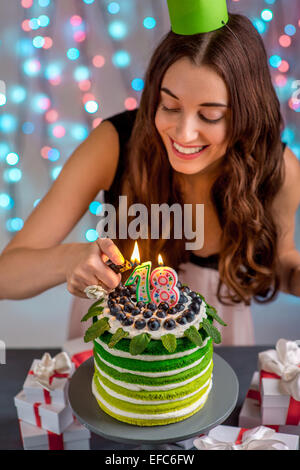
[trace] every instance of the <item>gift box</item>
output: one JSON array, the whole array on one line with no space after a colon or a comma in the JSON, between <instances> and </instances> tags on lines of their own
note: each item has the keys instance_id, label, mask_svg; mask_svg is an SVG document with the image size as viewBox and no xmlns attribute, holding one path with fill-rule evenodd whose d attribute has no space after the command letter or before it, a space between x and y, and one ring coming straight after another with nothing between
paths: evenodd
<instances>
[{"instance_id":1,"label":"gift box","mask_svg":"<svg viewBox=\"0 0 300 470\"><path fill-rule=\"evenodd\" d=\"M300 422L300 349L297 342L280 339L276 345L276 350L269 350L259 353L259 374L260 392L261 412L262 424L287 425L299 426Z\"/></svg>"},{"instance_id":2,"label":"gift box","mask_svg":"<svg viewBox=\"0 0 300 470\"><path fill-rule=\"evenodd\" d=\"M65 351L69 356L71 360L74 364L77 369L83 362L84 362L93 355L93 349L88 345L84 341L82 337L80 337L68 341L64 343L63 347L63 351Z\"/></svg>"},{"instance_id":3,"label":"gift box","mask_svg":"<svg viewBox=\"0 0 300 470\"><path fill-rule=\"evenodd\" d=\"M89 450L90 446L89 442L90 436L90 432L76 420L61 434L56 434L32 425L20 420L19 423L20 427L20 431L24 449L27 450Z\"/></svg>"},{"instance_id":4,"label":"gift box","mask_svg":"<svg viewBox=\"0 0 300 470\"><path fill-rule=\"evenodd\" d=\"M26 398L24 391L22 391L14 398L14 402L17 409L18 418L23 421L43 429L57 434L61 434L73 422L74 418L70 405L52 404L47 404L39 402L33 403L29 402Z\"/></svg>"},{"instance_id":5,"label":"gift box","mask_svg":"<svg viewBox=\"0 0 300 470\"><path fill-rule=\"evenodd\" d=\"M207 436L200 436L194 440L194 445L197 449L204 450L297 450L299 447L299 436L282 433L278 433L274 430L265 426L261 426L250 429L221 425L210 430Z\"/></svg>"},{"instance_id":6,"label":"gift box","mask_svg":"<svg viewBox=\"0 0 300 470\"><path fill-rule=\"evenodd\" d=\"M262 419L260 402L259 381L259 372L255 371L252 377L250 387L248 391L240 412L239 417L238 423L240 427L245 428L250 428L258 426L263 424L279 432L283 433L292 434L300 436L300 426L290 425L276 425L269 423L262 423Z\"/></svg>"},{"instance_id":7,"label":"gift box","mask_svg":"<svg viewBox=\"0 0 300 470\"><path fill-rule=\"evenodd\" d=\"M32 364L28 374L23 385L23 389L25 394L26 400L32 403L41 402L41 403L67 405L68 403L68 389L69 379L72 375L75 369L74 365L70 360L66 353L61 357L61 353L52 359L48 353L45 353L41 360L35 359ZM63 366L60 365L63 360Z\"/></svg>"}]
</instances>

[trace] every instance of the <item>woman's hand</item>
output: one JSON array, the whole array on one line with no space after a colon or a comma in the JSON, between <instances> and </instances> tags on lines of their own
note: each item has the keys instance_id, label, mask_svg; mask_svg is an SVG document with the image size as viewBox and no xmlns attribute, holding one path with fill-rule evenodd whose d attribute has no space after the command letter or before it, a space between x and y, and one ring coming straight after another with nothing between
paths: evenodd
<instances>
[{"instance_id":1,"label":"woman's hand","mask_svg":"<svg viewBox=\"0 0 300 470\"><path fill-rule=\"evenodd\" d=\"M121 280L121 274L117 274L104 263L109 259L115 264L124 264L124 259L117 247L110 238L98 238L95 242L89 243L76 243L73 245L74 249L71 259L66 267L66 274L67 288L70 293L76 296L87 298L84 290L87 286L101 284L106 290L110 291L117 287Z\"/></svg>"}]
</instances>

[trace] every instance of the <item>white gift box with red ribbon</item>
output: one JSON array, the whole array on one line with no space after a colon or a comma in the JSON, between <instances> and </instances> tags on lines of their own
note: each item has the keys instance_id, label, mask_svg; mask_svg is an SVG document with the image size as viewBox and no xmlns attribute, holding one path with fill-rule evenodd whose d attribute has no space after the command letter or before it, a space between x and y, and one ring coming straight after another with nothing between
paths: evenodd
<instances>
[{"instance_id":1,"label":"white gift box with red ribbon","mask_svg":"<svg viewBox=\"0 0 300 470\"><path fill-rule=\"evenodd\" d=\"M299 436L279 433L272 429L264 426L257 426L259 427L249 429L245 428L220 425L209 431L208 435L203 435L194 440L194 445L197 449L204 450L297 450L299 447Z\"/></svg>"},{"instance_id":2,"label":"white gift box with red ribbon","mask_svg":"<svg viewBox=\"0 0 300 470\"><path fill-rule=\"evenodd\" d=\"M93 350L90 346L90 344L85 343L82 337L80 337L68 341L64 343L63 347L63 351L65 351L69 356L71 360L74 364L76 368L77 368L90 357L93 355Z\"/></svg>"},{"instance_id":3,"label":"white gift box with red ribbon","mask_svg":"<svg viewBox=\"0 0 300 470\"><path fill-rule=\"evenodd\" d=\"M89 442L90 436L90 432L76 420L61 434L56 434L52 432L46 431L43 429L32 425L20 420L19 423L20 427L20 431L24 449L27 450L89 450L90 446Z\"/></svg>"},{"instance_id":4,"label":"white gift box with red ribbon","mask_svg":"<svg viewBox=\"0 0 300 470\"><path fill-rule=\"evenodd\" d=\"M69 380L75 369L74 365L70 360L66 353L60 353L52 359L48 353L45 353L41 360L35 359L32 364L28 374L23 385L23 389L26 397L26 400L32 403L40 402L48 404L56 404L67 405L68 401L67 396Z\"/></svg>"},{"instance_id":5,"label":"white gift box with red ribbon","mask_svg":"<svg viewBox=\"0 0 300 470\"><path fill-rule=\"evenodd\" d=\"M17 409L18 418L23 421L36 426L37 427L58 434L60 434L73 422L74 418L71 407L69 405L55 404L47 404L39 402L32 403L27 400L24 391L21 391L14 399L15 405Z\"/></svg>"},{"instance_id":6,"label":"white gift box with red ribbon","mask_svg":"<svg viewBox=\"0 0 300 470\"><path fill-rule=\"evenodd\" d=\"M250 428L258 426L264 424L264 426L270 427L278 432L286 433L289 434L300 435L300 426L290 425L276 425L269 423L262 423L261 409L260 402L259 379L259 372L255 371L252 377L250 387L247 393L239 415L239 419L238 423L240 427L246 428Z\"/></svg>"},{"instance_id":7,"label":"white gift box with red ribbon","mask_svg":"<svg viewBox=\"0 0 300 470\"><path fill-rule=\"evenodd\" d=\"M261 418L262 424L275 425L289 425L298 426L300 423L300 350L298 342L289 341L284 339L279 339L276 345L276 350L269 350L259 353L259 376L261 408Z\"/></svg>"}]
</instances>

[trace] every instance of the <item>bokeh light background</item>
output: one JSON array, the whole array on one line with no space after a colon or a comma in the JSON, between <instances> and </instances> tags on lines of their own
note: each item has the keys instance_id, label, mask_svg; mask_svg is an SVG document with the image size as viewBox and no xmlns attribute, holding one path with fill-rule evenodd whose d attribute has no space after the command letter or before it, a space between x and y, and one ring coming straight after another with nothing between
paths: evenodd
<instances>
[{"instance_id":1,"label":"bokeh light background","mask_svg":"<svg viewBox=\"0 0 300 470\"><path fill-rule=\"evenodd\" d=\"M166 0L12 0L0 3L0 169L0 251L22 226L27 217L47 192L71 153L105 117L138 106L144 84L143 77L149 58L158 41L170 28ZM280 101L285 127L282 138L300 159L300 6L298 0L229 0L229 11L243 13L250 18L264 40L274 85ZM0 337L9 346L60 346L66 338L71 295L63 284L32 299L1 302ZM295 325L300 330L300 299L281 293L276 302L263 306L253 305L257 344L272 344L281 336L295 339ZM94 241L96 236L97 212L103 199L101 191L85 215L64 242L77 241L84 242ZM296 229L297 245L300 250L300 219L298 210Z\"/></svg>"}]
</instances>

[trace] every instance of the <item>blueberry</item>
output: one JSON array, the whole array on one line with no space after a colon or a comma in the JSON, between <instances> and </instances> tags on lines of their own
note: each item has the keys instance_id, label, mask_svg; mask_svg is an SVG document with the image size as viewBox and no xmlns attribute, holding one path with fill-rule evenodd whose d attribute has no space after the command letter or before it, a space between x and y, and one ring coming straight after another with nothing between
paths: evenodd
<instances>
[{"instance_id":1,"label":"blueberry","mask_svg":"<svg viewBox=\"0 0 300 470\"><path fill-rule=\"evenodd\" d=\"M123 289L123 295L129 297L131 294L131 292L129 288L127 287Z\"/></svg>"},{"instance_id":2,"label":"blueberry","mask_svg":"<svg viewBox=\"0 0 300 470\"><path fill-rule=\"evenodd\" d=\"M189 294L189 296L193 299L197 298L199 296L195 293L197 292L191 291Z\"/></svg>"},{"instance_id":3,"label":"blueberry","mask_svg":"<svg viewBox=\"0 0 300 470\"><path fill-rule=\"evenodd\" d=\"M169 309L167 313L172 315L178 313L177 309L175 308L177 307L173 307L169 308Z\"/></svg>"},{"instance_id":4,"label":"blueberry","mask_svg":"<svg viewBox=\"0 0 300 470\"><path fill-rule=\"evenodd\" d=\"M190 305L189 308L197 314L198 312L199 314L200 308L200 304L196 302L193 301Z\"/></svg>"},{"instance_id":5,"label":"blueberry","mask_svg":"<svg viewBox=\"0 0 300 470\"><path fill-rule=\"evenodd\" d=\"M134 285L129 286L127 287L130 292L131 295L135 295L136 293L136 286Z\"/></svg>"},{"instance_id":6,"label":"blueberry","mask_svg":"<svg viewBox=\"0 0 300 470\"><path fill-rule=\"evenodd\" d=\"M131 314L134 316L135 316L141 313L139 308L135 307L131 310Z\"/></svg>"},{"instance_id":7,"label":"blueberry","mask_svg":"<svg viewBox=\"0 0 300 470\"><path fill-rule=\"evenodd\" d=\"M130 316L126 316L126 319L121 323L125 326L130 326L132 325L134 321L132 317Z\"/></svg>"},{"instance_id":8,"label":"blueberry","mask_svg":"<svg viewBox=\"0 0 300 470\"><path fill-rule=\"evenodd\" d=\"M198 303L200 306L202 304L202 300L198 295L197 297L193 299L194 304L195 303Z\"/></svg>"},{"instance_id":9,"label":"blueberry","mask_svg":"<svg viewBox=\"0 0 300 470\"><path fill-rule=\"evenodd\" d=\"M122 312L118 313L116 316L117 320L119 320L121 322L125 320L126 318L126 314Z\"/></svg>"},{"instance_id":10,"label":"blueberry","mask_svg":"<svg viewBox=\"0 0 300 470\"><path fill-rule=\"evenodd\" d=\"M146 321L143 319L139 319L135 321L134 325L136 329L143 329L146 325Z\"/></svg>"},{"instance_id":11,"label":"blueberry","mask_svg":"<svg viewBox=\"0 0 300 470\"><path fill-rule=\"evenodd\" d=\"M167 309L168 311L169 306L167 302L161 302L158 307L158 308L166 311Z\"/></svg>"},{"instance_id":12,"label":"blueberry","mask_svg":"<svg viewBox=\"0 0 300 470\"><path fill-rule=\"evenodd\" d=\"M157 307L156 303L152 302L150 302L147 304L147 308L153 311L155 311Z\"/></svg>"},{"instance_id":13,"label":"blueberry","mask_svg":"<svg viewBox=\"0 0 300 470\"><path fill-rule=\"evenodd\" d=\"M187 318L185 316L181 315L179 316L178 316L176 320L179 324L184 325L187 323Z\"/></svg>"},{"instance_id":14,"label":"blueberry","mask_svg":"<svg viewBox=\"0 0 300 470\"><path fill-rule=\"evenodd\" d=\"M189 309L184 312L184 316L185 316L188 322L192 322L195 318L195 312L191 310L190 311Z\"/></svg>"},{"instance_id":15,"label":"blueberry","mask_svg":"<svg viewBox=\"0 0 300 470\"><path fill-rule=\"evenodd\" d=\"M114 291L110 293L109 296L110 299L116 299L118 296L118 292L116 291Z\"/></svg>"},{"instance_id":16,"label":"blueberry","mask_svg":"<svg viewBox=\"0 0 300 470\"><path fill-rule=\"evenodd\" d=\"M160 328L160 324L159 320L155 318L151 318L148 322L148 326L150 330L154 331L159 329Z\"/></svg>"},{"instance_id":17,"label":"blueberry","mask_svg":"<svg viewBox=\"0 0 300 470\"><path fill-rule=\"evenodd\" d=\"M182 286L182 284L179 280L176 285L176 286L179 290Z\"/></svg>"},{"instance_id":18,"label":"blueberry","mask_svg":"<svg viewBox=\"0 0 300 470\"><path fill-rule=\"evenodd\" d=\"M145 310L144 310L143 314L144 318L148 319L149 317L150 319L153 314L152 310L148 309L147 309Z\"/></svg>"},{"instance_id":19,"label":"blueberry","mask_svg":"<svg viewBox=\"0 0 300 470\"><path fill-rule=\"evenodd\" d=\"M166 320L165 319L164 325L163 323L164 328L170 330L175 328L176 326L176 325L175 321L171 318L170 318Z\"/></svg>"},{"instance_id":20,"label":"blueberry","mask_svg":"<svg viewBox=\"0 0 300 470\"><path fill-rule=\"evenodd\" d=\"M180 303L184 304L188 302L188 298L183 294L181 294L179 300Z\"/></svg>"},{"instance_id":21,"label":"blueberry","mask_svg":"<svg viewBox=\"0 0 300 470\"><path fill-rule=\"evenodd\" d=\"M126 312L130 312L135 308L134 304L133 304L130 302L126 302L124 305L124 311Z\"/></svg>"},{"instance_id":22,"label":"blueberry","mask_svg":"<svg viewBox=\"0 0 300 470\"><path fill-rule=\"evenodd\" d=\"M165 318L166 316L166 312L164 310L158 309L156 312L156 316L160 318Z\"/></svg>"},{"instance_id":23,"label":"blueberry","mask_svg":"<svg viewBox=\"0 0 300 470\"><path fill-rule=\"evenodd\" d=\"M131 295L130 299L131 301L136 303L137 302L137 298L136 295Z\"/></svg>"},{"instance_id":24,"label":"blueberry","mask_svg":"<svg viewBox=\"0 0 300 470\"><path fill-rule=\"evenodd\" d=\"M121 296L120 299L119 303L120 302L122 304L124 304L129 301L128 297L124 296Z\"/></svg>"},{"instance_id":25,"label":"blueberry","mask_svg":"<svg viewBox=\"0 0 300 470\"><path fill-rule=\"evenodd\" d=\"M187 286L182 286L181 291L185 293L190 293L191 291L191 289Z\"/></svg>"},{"instance_id":26,"label":"blueberry","mask_svg":"<svg viewBox=\"0 0 300 470\"><path fill-rule=\"evenodd\" d=\"M184 310L185 306L181 303L179 301L175 307L178 312Z\"/></svg>"},{"instance_id":27,"label":"blueberry","mask_svg":"<svg viewBox=\"0 0 300 470\"><path fill-rule=\"evenodd\" d=\"M122 312L121 307L117 305L116 305L110 308L110 310L111 314L113 315L117 315L117 314Z\"/></svg>"},{"instance_id":28,"label":"blueberry","mask_svg":"<svg viewBox=\"0 0 300 470\"><path fill-rule=\"evenodd\" d=\"M137 303L137 307L140 308L142 308L146 306L145 302L141 301L138 301Z\"/></svg>"},{"instance_id":29,"label":"blueberry","mask_svg":"<svg viewBox=\"0 0 300 470\"><path fill-rule=\"evenodd\" d=\"M113 299L108 299L107 302L107 304L109 308L115 305L116 303L117 302Z\"/></svg>"}]
</instances>

